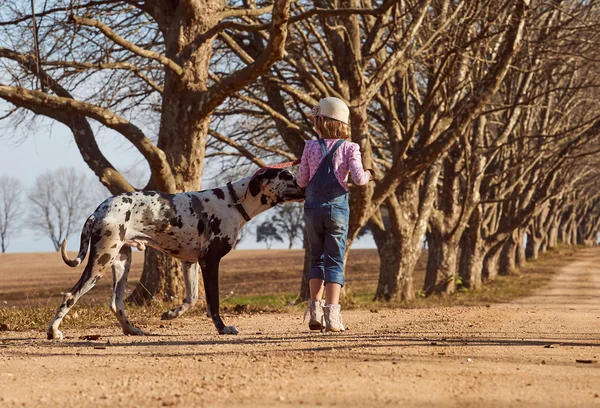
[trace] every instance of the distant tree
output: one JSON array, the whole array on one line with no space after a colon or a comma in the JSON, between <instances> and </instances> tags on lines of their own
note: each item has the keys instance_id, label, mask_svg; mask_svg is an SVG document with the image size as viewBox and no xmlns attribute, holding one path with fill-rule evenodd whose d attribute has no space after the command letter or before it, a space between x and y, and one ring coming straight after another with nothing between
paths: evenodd
<instances>
[{"instance_id":1,"label":"distant tree","mask_svg":"<svg viewBox=\"0 0 600 408\"><path fill-rule=\"evenodd\" d=\"M271 248L274 242L283 242L283 238L279 235L278 230L274 223L270 221L265 221L257 226L256 230L257 242L265 242L267 249Z\"/></svg>"},{"instance_id":2,"label":"distant tree","mask_svg":"<svg viewBox=\"0 0 600 408\"><path fill-rule=\"evenodd\" d=\"M304 228L304 211L302 206L297 203L287 203L283 205L276 207L276 213L273 219L273 224L280 232L286 235L289 243L288 249L291 249L295 241L300 238Z\"/></svg>"},{"instance_id":3,"label":"distant tree","mask_svg":"<svg viewBox=\"0 0 600 408\"><path fill-rule=\"evenodd\" d=\"M93 203L89 196L90 182L85 175L73 168L59 168L54 171L50 170L37 177L34 187L30 191L28 195L31 206L30 228L50 238L57 252L63 240L68 237L80 227L84 216L88 214Z\"/></svg>"},{"instance_id":4,"label":"distant tree","mask_svg":"<svg viewBox=\"0 0 600 408\"><path fill-rule=\"evenodd\" d=\"M16 235L18 230L18 224L21 217L21 196L23 192L23 185L18 179L7 176L0 176L0 242L1 252L5 253L10 241L10 238Z\"/></svg>"}]
</instances>

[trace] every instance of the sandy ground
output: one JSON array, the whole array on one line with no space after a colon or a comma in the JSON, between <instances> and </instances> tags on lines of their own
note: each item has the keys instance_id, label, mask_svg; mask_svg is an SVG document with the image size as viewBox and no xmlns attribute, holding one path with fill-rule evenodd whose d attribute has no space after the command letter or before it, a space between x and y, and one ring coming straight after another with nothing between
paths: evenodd
<instances>
[{"instance_id":1,"label":"sandy ground","mask_svg":"<svg viewBox=\"0 0 600 408\"><path fill-rule=\"evenodd\" d=\"M210 407L233 406L249 407L294 406L460 406L464 407L525 406L600 406L600 248L579 251L574 262L560 271L548 285L534 296L512 304L477 307L365 311L349 311L343 314L348 330L340 335L310 334L298 314L226 315L226 323L236 325L242 334L232 337L217 336L208 319L185 317L161 328L159 321L145 326L154 336L135 338L122 336L116 327L83 331L65 330L66 339L62 342L47 342L41 332L0 332L0 406L78 406ZM88 341L78 338L87 334L99 334L99 340Z\"/></svg>"}]
</instances>

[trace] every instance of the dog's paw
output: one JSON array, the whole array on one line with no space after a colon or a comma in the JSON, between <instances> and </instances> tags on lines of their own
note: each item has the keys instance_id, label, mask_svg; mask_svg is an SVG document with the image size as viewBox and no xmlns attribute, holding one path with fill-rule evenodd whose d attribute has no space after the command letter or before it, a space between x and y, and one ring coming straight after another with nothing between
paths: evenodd
<instances>
[{"instance_id":1,"label":"dog's paw","mask_svg":"<svg viewBox=\"0 0 600 408\"><path fill-rule=\"evenodd\" d=\"M47 339L50 340L63 340L63 334L60 330L49 328L47 332Z\"/></svg>"},{"instance_id":2,"label":"dog's paw","mask_svg":"<svg viewBox=\"0 0 600 408\"><path fill-rule=\"evenodd\" d=\"M161 317L161 320L171 320L176 318L181 314L177 313L177 309L172 309L174 310L170 310L163 313Z\"/></svg>"},{"instance_id":3,"label":"dog's paw","mask_svg":"<svg viewBox=\"0 0 600 408\"><path fill-rule=\"evenodd\" d=\"M236 335L239 333L236 327L234 326L225 326L223 330L219 333L222 334L232 335Z\"/></svg>"},{"instance_id":4,"label":"dog's paw","mask_svg":"<svg viewBox=\"0 0 600 408\"><path fill-rule=\"evenodd\" d=\"M134 326L129 327L125 328L123 330L124 335L129 335L140 336L147 335L145 332L138 328Z\"/></svg>"}]
</instances>

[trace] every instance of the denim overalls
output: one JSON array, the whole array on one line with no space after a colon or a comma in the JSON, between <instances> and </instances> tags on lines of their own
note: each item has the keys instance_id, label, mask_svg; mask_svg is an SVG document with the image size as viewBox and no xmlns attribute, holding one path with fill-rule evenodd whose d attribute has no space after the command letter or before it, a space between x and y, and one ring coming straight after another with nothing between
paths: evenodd
<instances>
[{"instance_id":1,"label":"denim overalls","mask_svg":"<svg viewBox=\"0 0 600 408\"><path fill-rule=\"evenodd\" d=\"M348 194L338 181L334 172L333 157L336 150L343 144L345 140L338 140L328 153L324 139L318 139L324 157L321 162L315 174L309 182L306 188L305 205L304 203L306 231L310 248L311 266L309 273L309 280L314 278L323 280L327 283L337 283L344 286L344 257L346 245L349 216Z\"/></svg>"}]
</instances>

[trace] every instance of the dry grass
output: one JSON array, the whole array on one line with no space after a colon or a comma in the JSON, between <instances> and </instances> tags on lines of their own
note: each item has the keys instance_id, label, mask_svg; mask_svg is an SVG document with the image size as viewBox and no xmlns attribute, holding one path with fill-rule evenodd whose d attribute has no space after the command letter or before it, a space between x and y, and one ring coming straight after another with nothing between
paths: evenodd
<instances>
[{"instance_id":1,"label":"dry grass","mask_svg":"<svg viewBox=\"0 0 600 408\"><path fill-rule=\"evenodd\" d=\"M546 284L556 271L572 261L575 248L562 248L544 253L537 262L527 264L523 269L509 276L501 276L477 292L462 291L452 296L427 298L418 296L416 301L408 303L399 301L372 302L377 283L379 262L376 250L353 250L350 254L347 269L346 295L344 301L344 308L365 308L373 310L388 308L408 308L471 305L483 305L491 303L506 302L529 295L538 288ZM221 294L224 313L242 313L275 312L287 309L301 310L302 306L293 306L300 283L303 254L300 250L240 251L232 253L223 260L221 271ZM65 266L57 253L44 254L0 254L0 323L8 326L9 330L45 329L60 302L61 294L75 283L82 272L82 268L71 269ZM117 324L107 305L110 294L110 278L105 277L92 292L88 293L67 317L64 323L65 328L85 327L90 328ZM158 325L161 314L174 305L156 301L151 305L140 307L128 306L127 311L132 320L141 325L149 324ZM136 283L141 273L143 258L141 253L135 253L130 288ZM423 281L426 262L426 252L419 261L415 273L415 282L418 286ZM190 317L204 315L204 307L200 305L186 315Z\"/></svg>"}]
</instances>

